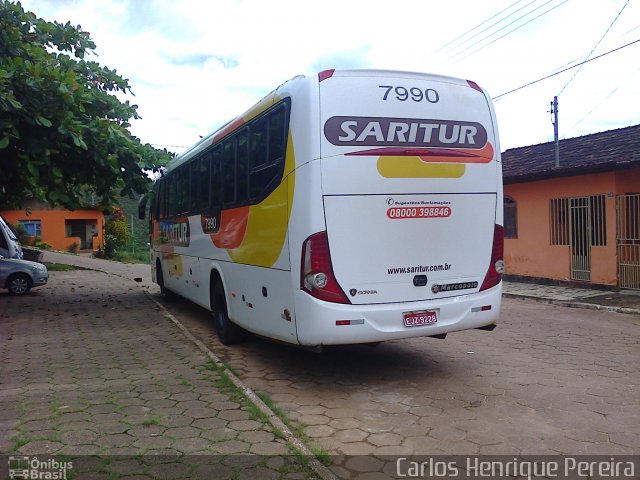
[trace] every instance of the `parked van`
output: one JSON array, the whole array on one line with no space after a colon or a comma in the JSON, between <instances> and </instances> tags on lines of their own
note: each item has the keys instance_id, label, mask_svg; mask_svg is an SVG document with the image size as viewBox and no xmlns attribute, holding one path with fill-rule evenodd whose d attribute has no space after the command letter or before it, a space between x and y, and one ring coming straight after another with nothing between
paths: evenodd
<instances>
[{"instance_id":1,"label":"parked van","mask_svg":"<svg viewBox=\"0 0 640 480\"><path fill-rule=\"evenodd\" d=\"M12 259L23 259L23 254L22 249L17 237L2 217L0 215L0 256Z\"/></svg>"}]
</instances>

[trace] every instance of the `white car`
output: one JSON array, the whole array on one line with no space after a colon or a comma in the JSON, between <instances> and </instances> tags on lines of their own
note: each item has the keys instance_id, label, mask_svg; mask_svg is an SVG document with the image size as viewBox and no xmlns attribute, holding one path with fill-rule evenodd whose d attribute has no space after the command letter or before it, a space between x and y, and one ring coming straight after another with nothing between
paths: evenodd
<instances>
[{"instance_id":1,"label":"white car","mask_svg":"<svg viewBox=\"0 0 640 480\"><path fill-rule=\"evenodd\" d=\"M16 295L23 295L29 292L32 287L44 285L48 282L48 271L46 266L40 263L17 259L10 259L0 256L0 288L8 289L11 294Z\"/></svg>"}]
</instances>

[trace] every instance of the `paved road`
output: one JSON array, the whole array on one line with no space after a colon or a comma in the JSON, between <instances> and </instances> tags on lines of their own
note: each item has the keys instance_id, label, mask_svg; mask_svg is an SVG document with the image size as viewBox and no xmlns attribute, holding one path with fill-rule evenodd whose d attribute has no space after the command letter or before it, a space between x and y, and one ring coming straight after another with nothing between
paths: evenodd
<instances>
[{"instance_id":1,"label":"paved road","mask_svg":"<svg viewBox=\"0 0 640 480\"><path fill-rule=\"evenodd\" d=\"M342 455L477 454L638 454L640 450L640 316L577 309L506 299L503 304L502 321L494 332L471 331L452 334L445 340L415 339L384 343L376 347L360 346L333 348L318 354L258 339L230 348L218 344L208 312L183 300L165 305L183 324L235 370L255 391L265 391L288 416L302 425L309 440L333 455L333 471L342 478L351 478L354 472L381 471L385 465L375 462L357 463L359 457L346 457ZM157 288L143 280L142 284L157 296ZM140 275L134 271L120 274L130 277Z\"/></svg>"},{"instance_id":2,"label":"paved road","mask_svg":"<svg viewBox=\"0 0 640 480\"><path fill-rule=\"evenodd\" d=\"M38 456L43 462L51 455L65 455L75 463L71 472L75 478L107 479L124 477L140 479L225 478L317 478L313 471L295 458L292 446L235 391L209 357L194 345L137 284L122 277L94 271L77 270L68 272L51 272L50 282L23 297L10 296L6 291L0 291L0 457L0 478L8 478L6 457L1 455Z\"/></svg>"},{"instance_id":3,"label":"paved road","mask_svg":"<svg viewBox=\"0 0 640 480\"><path fill-rule=\"evenodd\" d=\"M494 332L473 331L450 334L446 340L418 339L389 342L376 347L358 346L328 349L321 355L257 339L243 345L226 348L217 342L207 312L184 301L167 304L168 309L230 365L254 390L267 392L289 416L304 425L306 434L330 453L351 455L436 454L638 454L640 450L640 316L629 315L505 300L500 325Z\"/></svg>"}]
</instances>

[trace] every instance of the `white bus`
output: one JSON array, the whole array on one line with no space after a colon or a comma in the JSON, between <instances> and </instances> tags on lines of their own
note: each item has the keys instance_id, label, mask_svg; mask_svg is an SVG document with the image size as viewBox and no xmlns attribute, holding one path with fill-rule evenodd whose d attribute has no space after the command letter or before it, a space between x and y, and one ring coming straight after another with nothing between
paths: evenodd
<instances>
[{"instance_id":1,"label":"white bus","mask_svg":"<svg viewBox=\"0 0 640 480\"><path fill-rule=\"evenodd\" d=\"M429 74L368 70L328 70L313 76L298 76L280 86L248 111L205 138L169 163L163 176L155 183L151 202L152 276L165 296L178 294L211 311L220 340L228 345L242 340L247 331L280 341L318 349L325 345L368 343L419 336L443 337L449 332L475 328L492 330L499 315L503 272L502 182L499 141L491 98L474 82Z\"/></svg>"}]
</instances>

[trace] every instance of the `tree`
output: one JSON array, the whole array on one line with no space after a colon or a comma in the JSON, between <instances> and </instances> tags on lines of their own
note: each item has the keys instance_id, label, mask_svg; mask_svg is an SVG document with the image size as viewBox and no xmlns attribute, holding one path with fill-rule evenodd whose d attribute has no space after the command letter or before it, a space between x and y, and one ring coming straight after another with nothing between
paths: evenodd
<instances>
[{"instance_id":1,"label":"tree","mask_svg":"<svg viewBox=\"0 0 640 480\"><path fill-rule=\"evenodd\" d=\"M88 193L97 196L99 204L106 207L112 204L119 194L146 193L150 180L145 172L156 171L170 158L169 154L142 143L129 132L130 120L139 118L136 105L120 101L115 94L132 94L128 81L112 70L84 58L96 48L88 33L68 23L48 22L23 9L19 3L0 0L0 209L18 207L31 198L73 209L85 204Z\"/></svg>"}]
</instances>

